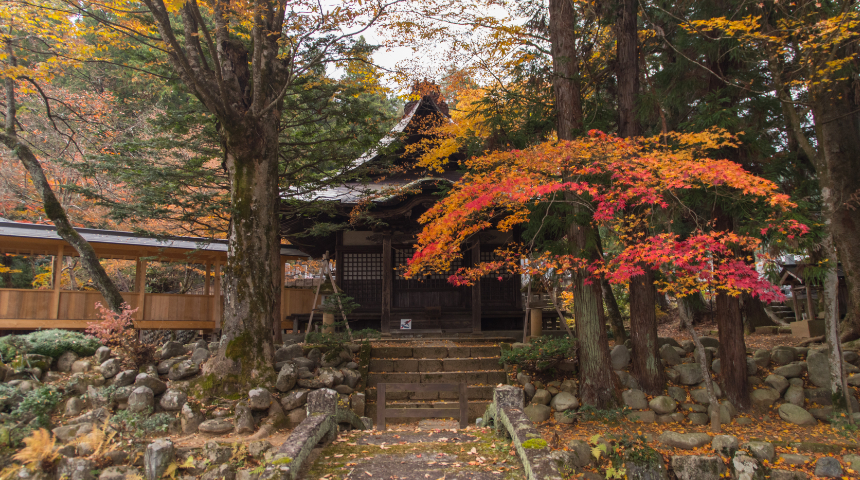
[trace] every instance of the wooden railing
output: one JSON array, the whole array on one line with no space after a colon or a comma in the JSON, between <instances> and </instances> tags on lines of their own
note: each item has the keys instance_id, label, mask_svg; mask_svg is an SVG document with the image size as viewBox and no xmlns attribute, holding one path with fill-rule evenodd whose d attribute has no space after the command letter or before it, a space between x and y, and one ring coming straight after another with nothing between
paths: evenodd
<instances>
[{"instance_id":1,"label":"wooden railing","mask_svg":"<svg viewBox=\"0 0 860 480\"><path fill-rule=\"evenodd\" d=\"M88 291L13 289L0 289L0 330L7 329L11 330L51 328L84 329L92 322L99 320L95 307L96 302L104 302L103 296L98 291ZM175 329L208 330L219 328L223 312L223 295L219 302L214 295L162 294L127 292L122 295L132 309L138 309L133 318L138 329ZM282 329L292 328L292 321L285 318L291 315L310 314L314 291L309 290L285 289L282 299Z\"/></svg>"},{"instance_id":2,"label":"wooden railing","mask_svg":"<svg viewBox=\"0 0 860 480\"><path fill-rule=\"evenodd\" d=\"M439 418L460 417L460 428L466 428L468 424L468 407L467 388L465 383L454 384L434 383L423 384L403 383L378 383L377 388L377 424L379 430L386 430L386 418ZM459 392L459 409L451 408L391 408L386 405L386 391L407 392L447 392L452 391Z\"/></svg>"}]
</instances>

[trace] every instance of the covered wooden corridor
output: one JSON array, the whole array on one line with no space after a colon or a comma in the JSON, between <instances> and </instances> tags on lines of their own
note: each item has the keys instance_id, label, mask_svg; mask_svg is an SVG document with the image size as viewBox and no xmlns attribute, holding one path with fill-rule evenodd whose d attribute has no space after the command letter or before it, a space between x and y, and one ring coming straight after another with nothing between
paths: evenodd
<instances>
[{"instance_id":1,"label":"covered wooden corridor","mask_svg":"<svg viewBox=\"0 0 860 480\"><path fill-rule=\"evenodd\" d=\"M227 241L190 237L147 237L128 232L88 229L76 229L91 244L99 257L105 259L132 260L136 262L136 272L133 292L123 293L123 297L132 308L138 309L134 318L136 327L142 329L165 329L220 330L223 309L223 296L221 292L221 269L227 259ZM97 320L95 302L105 302L99 291L61 290L61 268L64 256L77 256L77 252L57 234L53 226L30 224L0 220L0 255L42 255L53 256L53 275L52 290L0 288L0 330L30 330L50 328L85 329L88 323ZM203 294L189 294L147 293L144 288L146 265L150 261L176 262L206 265L205 287ZM283 329L292 328L291 316L310 313L313 300L313 289L283 289L286 263L291 260L306 259L307 255L293 248L282 247L280 259L282 274L281 320Z\"/></svg>"}]
</instances>

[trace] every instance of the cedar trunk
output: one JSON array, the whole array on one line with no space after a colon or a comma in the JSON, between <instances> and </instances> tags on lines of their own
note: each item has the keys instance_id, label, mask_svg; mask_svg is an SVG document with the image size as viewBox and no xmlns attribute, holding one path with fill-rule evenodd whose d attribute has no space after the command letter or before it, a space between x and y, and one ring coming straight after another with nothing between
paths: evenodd
<instances>
[{"instance_id":1,"label":"cedar trunk","mask_svg":"<svg viewBox=\"0 0 860 480\"><path fill-rule=\"evenodd\" d=\"M721 292L716 295L716 314L719 333L719 342L720 374L722 387L728 399L738 410L745 411L750 407L750 396L746 360L746 349L744 341L743 322L741 314L739 297L733 296Z\"/></svg>"},{"instance_id":2,"label":"cedar trunk","mask_svg":"<svg viewBox=\"0 0 860 480\"><path fill-rule=\"evenodd\" d=\"M626 341L627 337L619 307L613 291L609 282L604 278L601 283L603 299L606 309L606 313L610 321L610 326L612 330L614 339L616 345L622 344Z\"/></svg>"},{"instance_id":3,"label":"cedar trunk","mask_svg":"<svg viewBox=\"0 0 860 480\"><path fill-rule=\"evenodd\" d=\"M273 315L277 315L280 297L279 266L280 242L278 216L278 147L277 116L269 115L256 122L247 121L248 125L235 125L222 131L226 148L226 164L231 184L231 210L232 226L229 237L228 259L223 287L225 300L221 347L214 360L206 364L207 372L240 374L245 378L253 378L271 368L273 356Z\"/></svg>"},{"instance_id":4,"label":"cedar trunk","mask_svg":"<svg viewBox=\"0 0 860 480\"><path fill-rule=\"evenodd\" d=\"M644 269L644 274L633 277L630 282L630 296L632 355L633 373L642 388L647 394L656 395L661 393L665 387L665 379L664 370L658 354L658 345L655 310L656 304L655 291L653 283L653 274L647 265L639 265Z\"/></svg>"},{"instance_id":5,"label":"cedar trunk","mask_svg":"<svg viewBox=\"0 0 860 480\"><path fill-rule=\"evenodd\" d=\"M560 140L571 140L575 132L582 128L582 109L578 78L579 62L575 42L576 13L573 7L573 3L568 0L549 0L551 53L553 61L553 88L556 99L557 131Z\"/></svg>"},{"instance_id":6,"label":"cedar trunk","mask_svg":"<svg viewBox=\"0 0 860 480\"><path fill-rule=\"evenodd\" d=\"M620 0L616 22L617 52L616 74L618 83L618 134L622 137L631 137L641 135L641 129L636 114L636 108L639 86L638 30L637 26L638 6L637 0Z\"/></svg>"}]
</instances>

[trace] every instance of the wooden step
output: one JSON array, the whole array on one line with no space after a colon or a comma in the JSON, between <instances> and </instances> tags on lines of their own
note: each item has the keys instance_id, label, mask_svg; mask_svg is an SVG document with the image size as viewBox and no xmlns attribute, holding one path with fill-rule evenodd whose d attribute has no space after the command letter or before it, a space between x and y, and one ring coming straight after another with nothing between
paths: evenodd
<instances>
[{"instance_id":1,"label":"wooden step","mask_svg":"<svg viewBox=\"0 0 860 480\"><path fill-rule=\"evenodd\" d=\"M485 371L499 371L503 370L499 357L490 357L474 358L412 359L408 358L396 359L371 359L369 363L369 373L383 373L394 372L409 373L440 372Z\"/></svg>"},{"instance_id":2,"label":"wooden step","mask_svg":"<svg viewBox=\"0 0 860 480\"><path fill-rule=\"evenodd\" d=\"M506 383L507 378L504 371L467 371L463 372L425 372L421 373L415 372L389 373L368 373L367 387L374 387L380 383L459 383L464 382L468 385L495 385L501 383Z\"/></svg>"},{"instance_id":3,"label":"wooden step","mask_svg":"<svg viewBox=\"0 0 860 480\"><path fill-rule=\"evenodd\" d=\"M387 392L386 397L388 401L420 401L443 400L449 400L454 401L458 399L458 392ZM492 400L494 387L490 385L480 386L475 386L469 385L467 388L467 398L470 400ZM377 390L375 386L365 389L366 401L376 401L377 397Z\"/></svg>"},{"instance_id":4,"label":"wooden step","mask_svg":"<svg viewBox=\"0 0 860 480\"><path fill-rule=\"evenodd\" d=\"M483 345L433 346L412 346L407 344L403 346L373 346L371 352L371 359L433 359L456 358L476 358L499 357L501 352L499 345Z\"/></svg>"},{"instance_id":5,"label":"wooden step","mask_svg":"<svg viewBox=\"0 0 860 480\"><path fill-rule=\"evenodd\" d=\"M387 407L400 408L427 408L450 409L455 409L459 408L459 404L456 400L452 401L421 401L397 402L388 400L386 404ZM472 422L483 415L488 405L493 402L490 400L470 400L468 404L468 420ZM377 402L367 402L365 414L377 424ZM417 418L386 418L386 424L409 423L415 422Z\"/></svg>"}]
</instances>

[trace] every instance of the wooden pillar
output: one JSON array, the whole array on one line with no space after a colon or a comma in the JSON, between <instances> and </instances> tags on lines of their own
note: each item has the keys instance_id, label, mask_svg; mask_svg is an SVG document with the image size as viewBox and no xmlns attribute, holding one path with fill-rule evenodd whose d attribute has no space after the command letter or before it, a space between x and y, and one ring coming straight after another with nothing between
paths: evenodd
<instances>
[{"instance_id":1,"label":"wooden pillar","mask_svg":"<svg viewBox=\"0 0 860 480\"><path fill-rule=\"evenodd\" d=\"M216 260L214 271L214 294L212 300L212 318L215 324L215 330L220 330L221 328L222 313L221 290L221 265L220 260Z\"/></svg>"},{"instance_id":2,"label":"wooden pillar","mask_svg":"<svg viewBox=\"0 0 860 480\"><path fill-rule=\"evenodd\" d=\"M51 310L50 311L51 319L59 319L59 314L60 296L62 276L63 256L64 245L60 244L58 248L57 254L54 259L53 268L53 290Z\"/></svg>"},{"instance_id":3,"label":"wooden pillar","mask_svg":"<svg viewBox=\"0 0 860 480\"><path fill-rule=\"evenodd\" d=\"M282 323L285 319L286 306L285 297L285 285L286 261L279 256L278 258L280 275L279 288L279 296L278 294L279 301L274 328L274 343L279 344L283 343L282 329Z\"/></svg>"},{"instance_id":4,"label":"wooden pillar","mask_svg":"<svg viewBox=\"0 0 860 480\"><path fill-rule=\"evenodd\" d=\"M211 268L211 264L207 262L206 265L205 286L205 295L210 295L210 282Z\"/></svg>"},{"instance_id":5,"label":"wooden pillar","mask_svg":"<svg viewBox=\"0 0 860 480\"><path fill-rule=\"evenodd\" d=\"M147 262L138 257L136 263L135 291L138 293L138 305L137 318L141 321L145 320L145 278Z\"/></svg>"},{"instance_id":6,"label":"wooden pillar","mask_svg":"<svg viewBox=\"0 0 860 480\"><path fill-rule=\"evenodd\" d=\"M802 320L802 313L798 299L797 300L798 291L797 287L791 285L792 301L793 307L795 313L796 321Z\"/></svg>"},{"instance_id":7,"label":"wooden pillar","mask_svg":"<svg viewBox=\"0 0 860 480\"><path fill-rule=\"evenodd\" d=\"M336 284L338 288L343 289L343 285L342 281L343 275L343 231L338 231L336 237L335 267L335 275L333 280ZM338 292L336 288L334 292Z\"/></svg>"},{"instance_id":8,"label":"wooden pillar","mask_svg":"<svg viewBox=\"0 0 860 480\"><path fill-rule=\"evenodd\" d=\"M816 313L817 313L813 306L812 295L813 289L811 285L806 285L806 296L807 320L813 320L817 317Z\"/></svg>"},{"instance_id":9,"label":"wooden pillar","mask_svg":"<svg viewBox=\"0 0 860 480\"><path fill-rule=\"evenodd\" d=\"M481 318L482 314L481 295L481 288L480 279L477 280L471 288L472 300L472 333L481 333ZM472 264L474 267L480 263L480 240L476 238L471 248Z\"/></svg>"},{"instance_id":10,"label":"wooden pillar","mask_svg":"<svg viewBox=\"0 0 860 480\"><path fill-rule=\"evenodd\" d=\"M393 275L393 257L391 241L391 235L386 233L383 237L382 252L382 292L381 331L389 334L391 325L391 315Z\"/></svg>"}]
</instances>

